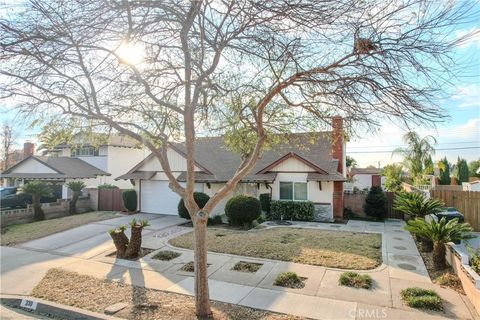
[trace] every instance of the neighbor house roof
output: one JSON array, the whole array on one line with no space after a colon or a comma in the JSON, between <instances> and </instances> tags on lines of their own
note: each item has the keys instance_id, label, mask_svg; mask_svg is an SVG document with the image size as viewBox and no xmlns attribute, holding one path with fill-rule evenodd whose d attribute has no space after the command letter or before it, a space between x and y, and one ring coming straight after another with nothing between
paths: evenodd
<instances>
[{"instance_id":1,"label":"neighbor house roof","mask_svg":"<svg viewBox=\"0 0 480 320\"><path fill-rule=\"evenodd\" d=\"M312 181L345 181L345 177L337 171L338 160L332 158L331 153L332 146L331 137L331 132L319 132L315 133L296 133L282 136L281 143L275 144L272 148L265 150L253 169L242 181L247 182L271 182L275 180L276 173L270 170L284 160L292 157L303 162L310 167L318 175L312 176ZM203 137L197 139L195 145L195 158L197 166L204 172L196 172L196 182L226 182L234 175L242 160L240 156L228 149L222 137ZM141 162L126 174L116 179L132 179L141 172ZM184 143L174 143L171 147L183 155L186 151ZM182 171L176 180L186 181L186 173ZM150 154L143 162L152 157Z\"/></svg>"},{"instance_id":2,"label":"neighbor house roof","mask_svg":"<svg viewBox=\"0 0 480 320\"><path fill-rule=\"evenodd\" d=\"M136 148L140 146L139 142L133 139L128 136L117 134L96 133L87 135L79 133L73 139L72 143L66 143L60 144L55 146L54 150L58 149L69 148L73 146L107 146L105 145L111 146L132 148Z\"/></svg>"},{"instance_id":3,"label":"neighbor house roof","mask_svg":"<svg viewBox=\"0 0 480 320\"><path fill-rule=\"evenodd\" d=\"M350 171L350 175L352 176L356 174L367 174L378 175L382 173L382 169L378 168L352 168Z\"/></svg>"},{"instance_id":4,"label":"neighbor house roof","mask_svg":"<svg viewBox=\"0 0 480 320\"><path fill-rule=\"evenodd\" d=\"M109 175L110 174L78 158L62 157L54 157L30 156L4 171L1 175L4 178L44 179L89 178L95 178L96 176ZM48 173L42 172L21 172L15 171L27 161L36 161L53 171Z\"/></svg>"}]
</instances>

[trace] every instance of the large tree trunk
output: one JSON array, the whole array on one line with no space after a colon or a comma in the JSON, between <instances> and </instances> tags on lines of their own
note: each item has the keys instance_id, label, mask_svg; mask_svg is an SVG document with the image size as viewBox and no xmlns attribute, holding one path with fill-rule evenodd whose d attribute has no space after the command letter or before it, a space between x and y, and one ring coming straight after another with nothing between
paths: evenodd
<instances>
[{"instance_id":1,"label":"large tree trunk","mask_svg":"<svg viewBox=\"0 0 480 320\"><path fill-rule=\"evenodd\" d=\"M32 195L32 201L34 212L34 219L38 221L43 220L45 220L45 215L41 207L40 198L36 195Z\"/></svg>"},{"instance_id":2,"label":"large tree trunk","mask_svg":"<svg viewBox=\"0 0 480 320\"><path fill-rule=\"evenodd\" d=\"M200 318L206 318L212 315L210 307L208 282L207 265L207 245L206 241L207 221L207 216L204 218L199 218L199 214L194 220L194 261L195 283L196 314Z\"/></svg>"},{"instance_id":3,"label":"large tree trunk","mask_svg":"<svg viewBox=\"0 0 480 320\"><path fill-rule=\"evenodd\" d=\"M126 253L126 257L129 259L134 259L138 257L141 249L142 237L142 233L143 227L139 226L132 226L131 229L131 234L130 241L127 247Z\"/></svg>"},{"instance_id":4,"label":"large tree trunk","mask_svg":"<svg viewBox=\"0 0 480 320\"><path fill-rule=\"evenodd\" d=\"M122 229L118 229L111 231L110 234L113 240L114 244L116 248L116 257L119 258L125 258L126 256L126 252L129 241L127 237Z\"/></svg>"},{"instance_id":5,"label":"large tree trunk","mask_svg":"<svg viewBox=\"0 0 480 320\"><path fill-rule=\"evenodd\" d=\"M77 213L76 208L76 204L78 200L79 196L79 192L73 192L72 200L70 201L69 206L69 214L75 214Z\"/></svg>"},{"instance_id":6,"label":"large tree trunk","mask_svg":"<svg viewBox=\"0 0 480 320\"><path fill-rule=\"evenodd\" d=\"M446 253L445 244L441 242L437 241L435 243L434 241L433 252L433 258L434 266L435 270L441 270L445 269L446 265L445 258Z\"/></svg>"}]
</instances>

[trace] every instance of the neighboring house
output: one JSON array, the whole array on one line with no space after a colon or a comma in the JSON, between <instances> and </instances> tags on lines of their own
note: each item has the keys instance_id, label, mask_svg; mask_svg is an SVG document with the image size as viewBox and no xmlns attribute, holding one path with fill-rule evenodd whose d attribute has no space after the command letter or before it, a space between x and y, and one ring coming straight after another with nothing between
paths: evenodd
<instances>
[{"instance_id":1,"label":"neighboring house","mask_svg":"<svg viewBox=\"0 0 480 320\"><path fill-rule=\"evenodd\" d=\"M1 177L7 180L7 186L19 186L33 180L40 180L51 183L54 194L58 197L67 198L68 190L64 184L70 181L82 179L88 185L92 183L101 177L109 176L110 174L80 159L68 157L52 157L30 156L1 173Z\"/></svg>"},{"instance_id":2,"label":"neighboring house","mask_svg":"<svg viewBox=\"0 0 480 320\"><path fill-rule=\"evenodd\" d=\"M380 186L384 189L385 182L385 178L382 174L382 169L376 168L352 168L349 173L349 176L352 182L354 189L355 187L360 190L369 189L373 186Z\"/></svg>"},{"instance_id":3,"label":"neighboring house","mask_svg":"<svg viewBox=\"0 0 480 320\"><path fill-rule=\"evenodd\" d=\"M464 182L462 183L462 187L463 191L479 191L480 193L480 180L475 180L477 181L468 182Z\"/></svg>"},{"instance_id":4,"label":"neighboring house","mask_svg":"<svg viewBox=\"0 0 480 320\"><path fill-rule=\"evenodd\" d=\"M148 155L148 152L141 148L137 142L125 136L116 134L98 138L104 142L90 142L91 139L85 136L77 135L74 140L74 143L57 145L53 150L49 150L45 153L52 157L68 157L80 159L110 174L107 176L100 176L93 180L88 180L87 186L94 187L106 183L115 185L122 189L131 188L133 187L130 181L117 180L113 179L123 174Z\"/></svg>"},{"instance_id":5,"label":"neighboring house","mask_svg":"<svg viewBox=\"0 0 480 320\"><path fill-rule=\"evenodd\" d=\"M343 184L345 180L345 149L342 117L333 117L333 132L301 133L286 135L281 144L276 145L271 149L265 151L250 174L239 183L233 194L245 193L258 197L260 193L270 193L273 200L287 200L302 201L309 200L315 203L318 219L330 221L343 218ZM212 196L232 177L241 161L239 156L226 148L222 137L206 137L196 139L195 152L196 190ZM169 188L169 182L157 158L150 155L125 174L117 178L134 181L138 193L140 210L149 213L176 214L180 197ZM186 183L186 168L185 147L181 142L169 145L167 155L171 169L179 182ZM213 214L223 214L227 198L214 208Z\"/></svg>"}]
</instances>

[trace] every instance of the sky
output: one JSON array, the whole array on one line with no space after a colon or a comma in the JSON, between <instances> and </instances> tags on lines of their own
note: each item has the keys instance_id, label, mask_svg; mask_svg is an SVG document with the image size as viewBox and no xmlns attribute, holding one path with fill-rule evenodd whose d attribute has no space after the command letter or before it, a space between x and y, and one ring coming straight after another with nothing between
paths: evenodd
<instances>
[{"instance_id":1,"label":"sky","mask_svg":"<svg viewBox=\"0 0 480 320\"><path fill-rule=\"evenodd\" d=\"M454 36L459 37L471 31L478 31L477 36L455 48L455 57L467 66L461 77L456 80L454 92L450 97L443 100L440 104L444 109L449 118L442 123L437 124L435 128L414 128L422 136L431 135L437 140L436 153L433 157L435 161L445 156L454 164L459 156L470 161L480 159L480 21L473 22L459 26ZM390 163L402 161L399 155L391 155L394 149L405 146L401 138L408 130L386 120L381 123L376 133L369 132L361 133L351 138L347 145L347 154L355 159L359 167L365 167L370 165L382 167ZM12 109L4 104L0 116L0 123L8 123L14 126L17 136L16 144L19 148L27 140L36 142L36 136L39 132L40 128L28 128L28 123L21 117L16 116Z\"/></svg>"}]
</instances>

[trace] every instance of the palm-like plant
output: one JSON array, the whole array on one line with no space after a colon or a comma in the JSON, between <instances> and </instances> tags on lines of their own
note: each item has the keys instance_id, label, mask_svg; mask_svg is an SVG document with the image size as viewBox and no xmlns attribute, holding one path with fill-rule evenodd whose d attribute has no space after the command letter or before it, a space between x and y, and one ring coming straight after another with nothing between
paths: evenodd
<instances>
[{"instance_id":1,"label":"palm-like plant","mask_svg":"<svg viewBox=\"0 0 480 320\"><path fill-rule=\"evenodd\" d=\"M422 218L430 214L435 214L442 211L445 205L442 201L432 198L428 198L423 194L419 192L409 192L401 191L396 194L394 202L394 209L401 212L406 215L412 216L416 218L420 217Z\"/></svg>"},{"instance_id":2,"label":"palm-like plant","mask_svg":"<svg viewBox=\"0 0 480 320\"><path fill-rule=\"evenodd\" d=\"M435 154L434 146L437 142L433 136L429 135L422 138L415 132L411 131L411 132L406 133L403 137L404 142L408 145L406 148L398 148L392 153L397 154L402 154L404 157L404 161L405 165L409 170L410 175L414 181L419 181L422 177L423 172L425 163L428 162L431 156Z\"/></svg>"},{"instance_id":3,"label":"palm-like plant","mask_svg":"<svg viewBox=\"0 0 480 320\"><path fill-rule=\"evenodd\" d=\"M51 195L51 190L49 186L45 183L40 181L31 181L23 186L23 193L30 194L32 197L32 201L34 212L34 220L45 220L45 215L41 207L40 200L41 197L45 197Z\"/></svg>"},{"instance_id":4,"label":"palm-like plant","mask_svg":"<svg viewBox=\"0 0 480 320\"><path fill-rule=\"evenodd\" d=\"M458 218L448 221L443 217L438 223L434 220L427 222L423 219L418 218L408 221L405 229L415 234L433 241L433 259L435 270L441 270L446 267L445 256L446 253L445 244L449 242L455 242L466 239L472 238L474 236L467 234L473 230L468 223L459 223Z\"/></svg>"},{"instance_id":5,"label":"palm-like plant","mask_svg":"<svg viewBox=\"0 0 480 320\"><path fill-rule=\"evenodd\" d=\"M70 201L69 208L69 213L71 214L75 214L77 213L76 208L76 204L83 188L87 185L82 181L71 181L66 184L69 189L73 191L72 200Z\"/></svg>"}]
</instances>

